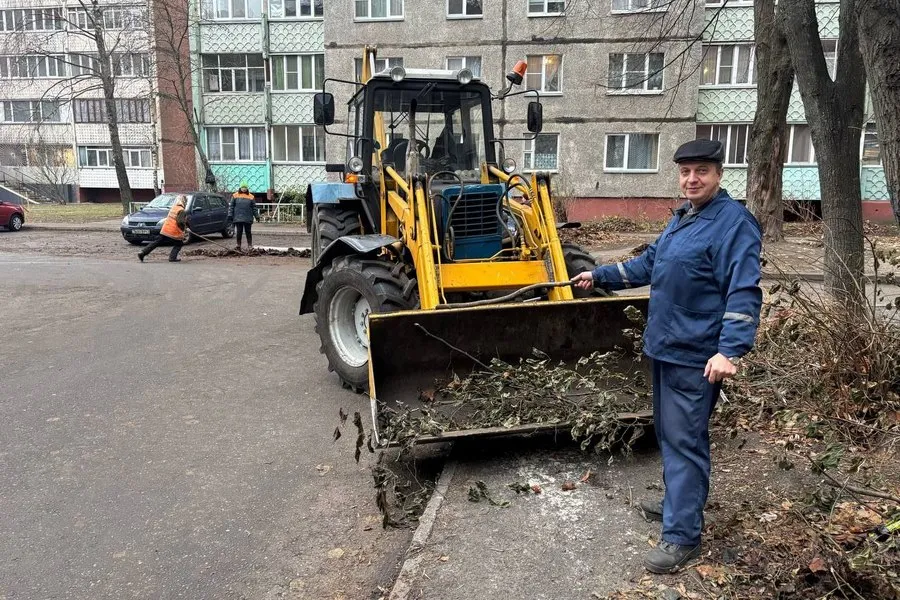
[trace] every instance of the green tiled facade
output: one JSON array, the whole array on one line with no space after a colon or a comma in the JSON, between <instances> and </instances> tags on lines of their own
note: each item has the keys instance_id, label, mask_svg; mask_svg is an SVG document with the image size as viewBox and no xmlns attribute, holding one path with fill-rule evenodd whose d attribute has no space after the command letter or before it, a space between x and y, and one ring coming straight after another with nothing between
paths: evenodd
<instances>
[{"instance_id":1,"label":"green tiled facade","mask_svg":"<svg viewBox=\"0 0 900 600\"><path fill-rule=\"evenodd\" d=\"M275 90L275 63L286 55L291 57L314 54L324 54L324 25L321 15L271 19L266 12L270 3L247 0L244 7L261 7L261 13L254 18L227 19L201 14L199 2L192 2L191 9L197 19L191 40L192 57L196 65L193 84L195 105L199 110L205 148L219 186L232 191L245 179L255 194L271 194L275 198L285 191L304 191L310 182L325 179L324 154L317 152L311 161L298 138L288 138L285 126L313 127L312 100L314 91L304 84L300 90L302 75L298 66L291 90ZM219 61L212 84L209 79L204 58ZM256 139L246 137L249 129L252 136L264 131L264 149ZM221 143L218 150L210 146L212 129ZM247 60L246 66L232 71L234 60ZM285 149L292 141L296 151L292 153ZM280 134L281 145L276 147L276 136Z\"/></svg>"},{"instance_id":2,"label":"green tiled facade","mask_svg":"<svg viewBox=\"0 0 900 600\"><path fill-rule=\"evenodd\" d=\"M697 125L734 125L743 126L752 124L756 108L757 93L755 85L713 85L701 85L698 92ZM704 38L704 47L737 44L753 44L753 5L710 6L706 8L706 28ZM817 167L813 161L808 164L787 164L784 169L783 189L785 198L814 201L821 199ZM888 201L888 196L883 167L864 164L861 168L861 188L863 201ZM835 2L821 2L816 5L821 38L828 41L837 40L839 4ZM726 165L722 184L736 197L743 198L746 194L746 163ZM806 122L802 100L795 84L786 119L789 125L805 126ZM871 103L867 102L866 123L872 123Z\"/></svg>"}]
</instances>

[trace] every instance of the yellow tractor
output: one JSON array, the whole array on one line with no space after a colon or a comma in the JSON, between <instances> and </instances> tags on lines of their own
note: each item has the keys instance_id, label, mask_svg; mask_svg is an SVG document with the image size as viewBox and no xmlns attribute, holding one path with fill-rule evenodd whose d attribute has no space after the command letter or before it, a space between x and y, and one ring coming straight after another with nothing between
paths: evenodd
<instances>
[{"instance_id":1,"label":"yellow tractor","mask_svg":"<svg viewBox=\"0 0 900 600\"><path fill-rule=\"evenodd\" d=\"M537 349L563 361L628 343L621 330L631 326L623 312L624 300L613 297L576 298L568 279L595 266L592 257L576 245L560 243L548 172L519 175L514 159L504 153L505 144L517 146L542 130L542 105L536 91L511 91L523 81L526 64L521 60L507 76L509 86L495 94L469 70L416 70L397 66L375 73L375 48L365 48L361 83L328 79L314 99L314 120L330 134L346 138L347 163L326 165L329 172L340 172L342 181L310 184L306 194L313 266L307 276L300 313L313 313L322 351L345 387L369 392L376 442L381 412L398 404L416 406L421 390L434 386L435 380L471 370L474 363L496 357L513 362ZM495 135L491 104L516 97L527 98L526 137L499 139ZM351 86L343 132L337 129L334 98L327 86ZM510 433L535 430L539 425L526 424L515 428L478 433ZM647 299L629 298L628 303L646 311ZM454 431L440 436L418 440L447 439Z\"/></svg>"}]
</instances>

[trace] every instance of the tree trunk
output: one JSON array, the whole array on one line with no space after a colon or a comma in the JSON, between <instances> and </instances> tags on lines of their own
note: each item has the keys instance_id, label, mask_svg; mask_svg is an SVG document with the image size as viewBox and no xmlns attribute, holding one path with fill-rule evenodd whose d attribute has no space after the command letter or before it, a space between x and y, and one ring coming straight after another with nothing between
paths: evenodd
<instances>
[{"instance_id":1,"label":"tree trunk","mask_svg":"<svg viewBox=\"0 0 900 600\"><path fill-rule=\"evenodd\" d=\"M881 150L881 161L884 169L895 219L900 223L900 3L895 0L857 0L856 7L860 45L872 99Z\"/></svg>"},{"instance_id":2,"label":"tree trunk","mask_svg":"<svg viewBox=\"0 0 900 600\"><path fill-rule=\"evenodd\" d=\"M783 241L783 170L787 149L787 131L786 118L794 77L794 72L784 32L783 14L775 10L775 0L756 0L754 6L757 76L757 107L750 135L751 142L748 162L747 197L748 207L761 225L766 241Z\"/></svg>"},{"instance_id":3,"label":"tree trunk","mask_svg":"<svg viewBox=\"0 0 900 600\"><path fill-rule=\"evenodd\" d=\"M831 81L819 36L814 0L782 0L778 7L785 13L785 30L791 32L788 43L793 64L804 66L796 74L817 158L825 233L825 292L853 309L862 306L865 300L865 292L859 146L864 107L865 75L859 44L854 6L855 0L840 1L838 60L835 80Z\"/></svg>"},{"instance_id":4,"label":"tree trunk","mask_svg":"<svg viewBox=\"0 0 900 600\"><path fill-rule=\"evenodd\" d=\"M116 112L114 69L112 53L107 50L102 26L103 20L102 14L96 6L96 0L94 0L94 21L95 41L98 53L99 71L103 94L115 170L124 214L129 214L133 196L125 165L122 147L119 132L117 110Z\"/></svg>"}]
</instances>

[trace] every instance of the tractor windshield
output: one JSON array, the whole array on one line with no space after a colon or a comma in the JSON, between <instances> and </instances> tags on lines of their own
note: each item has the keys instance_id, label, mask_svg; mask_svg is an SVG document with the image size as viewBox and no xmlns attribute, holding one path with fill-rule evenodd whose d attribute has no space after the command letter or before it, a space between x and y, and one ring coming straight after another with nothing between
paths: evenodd
<instances>
[{"instance_id":1,"label":"tractor windshield","mask_svg":"<svg viewBox=\"0 0 900 600\"><path fill-rule=\"evenodd\" d=\"M447 89L443 86L424 84L410 89L379 89L374 93L373 106L375 117L381 116L384 124L387 147L381 153L382 163L390 163L403 176L407 175L407 156L411 146L418 154L419 174L432 174L442 171L453 171L465 181L476 181L480 179L480 165L485 160L483 103L486 97L477 90ZM414 102L415 143L410 143L410 109Z\"/></svg>"}]
</instances>

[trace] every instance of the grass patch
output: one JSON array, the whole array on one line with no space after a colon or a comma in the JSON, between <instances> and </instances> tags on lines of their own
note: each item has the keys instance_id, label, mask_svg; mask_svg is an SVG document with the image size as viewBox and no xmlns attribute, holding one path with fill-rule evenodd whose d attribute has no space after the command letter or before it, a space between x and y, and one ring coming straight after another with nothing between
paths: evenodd
<instances>
[{"instance_id":1,"label":"grass patch","mask_svg":"<svg viewBox=\"0 0 900 600\"><path fill-rule=\"evenodd\" d=\"M101 204L87 203L71 204L66 205L52 204L30 205L26 207L26 221L34 223L86 223L121 218L123 215L121 203L105 203Z\"/></svg>"}]
</instances>

